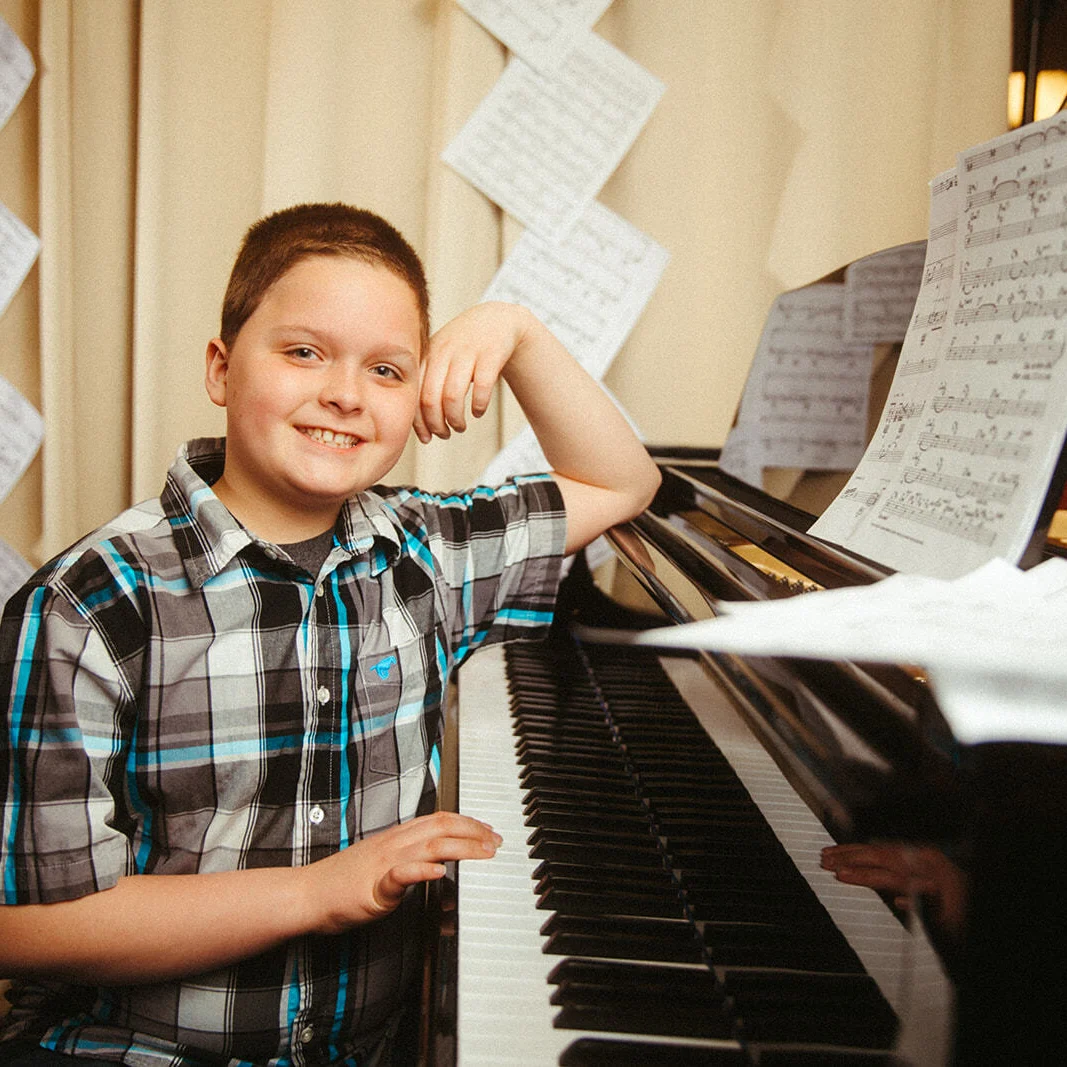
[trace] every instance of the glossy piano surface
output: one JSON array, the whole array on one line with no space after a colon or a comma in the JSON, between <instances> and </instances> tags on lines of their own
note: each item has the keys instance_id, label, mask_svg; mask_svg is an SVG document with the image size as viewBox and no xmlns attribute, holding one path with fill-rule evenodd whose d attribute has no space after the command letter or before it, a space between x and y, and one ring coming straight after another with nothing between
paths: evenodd
<instances>
[{"instance_id":1,"label":"glossy piano surface","mask_svg":"<svg viewBox=\"0 0 1067 1067\"><path fill-rule=\"evenodd\" d=\"M460 675L459 807L498 826L506 844L493 863L464 865L458 872L458 900L436 963L434 1046L426 1057L435 1063L736 1063L741 1064L1038 1062L1063 1043L1067 1014L1058 952L1067 946L1062 908L1048 894L1067 889L1064 839L1067 781L1062 753L1033 746L983 746L967 752L955 744L921 676L912 669L707 655L662 660L595 644L596 628L657 625L713 615L717 600L780 597L808 589L877 580L880 568L807 537L811 516L729 479L702 457L662 456L665 487L649 512L611 536L625 576L607 597L578 562L561 593L557 644L508 654L509 664L478 656ZM818 863L823 845L874 841L889 859L924 874L882 894L839 882ZM994 952L1013 959L1025 951L1034 963L1034 980L995 979ZM1042 875L1020 873L1018 848L1005 848L1005 837L1024 840ZM910 909L893 906L910 891Z\"/></svg>"}]
</instances>

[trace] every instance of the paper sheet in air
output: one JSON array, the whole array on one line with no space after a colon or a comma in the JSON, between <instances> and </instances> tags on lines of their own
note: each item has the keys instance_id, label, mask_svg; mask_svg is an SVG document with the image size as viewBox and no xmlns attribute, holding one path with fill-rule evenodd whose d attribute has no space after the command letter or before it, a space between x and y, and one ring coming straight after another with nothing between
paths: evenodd
<instances>
[{"instance_id":1,"label":"paper sheet in air","mask_svg":"<svg viewBox=\"0 0 1067 1067\"><path fill-rule=\"evenodd\" d=\"M513 56L500 78L442 154L442 159L494 202L533 231L553 239L562 236L584 212L632 144L665 90L662 82L609 43L591 32L579 36L551 78L543 76L522 60Z\"/></svg>"},{"instance_id":2,"label":"paper sheet in air","mask_svg":"<svg viewBox=\"0 0 1067 1067\"><path fill-rule=\"evenodd\" d=\"M512 52L543 73L550 73L558 67L577 38L596 22L612 0L458 0L459 6L480 23Z\"/></svg>"},{"instance_id":3,"label":"paper sheet in air","mask_svg":"<svg viewBox=\"0 0 1067 1067\"><path fill-rule=\"evenodd\" d=\"M39 448L43 435L43 420L34 407L4 378L0 376L0 500L4 499L24 472Z\"/></svg>"},{"instance_id":4,"label":"paper sheet in air","mask_svg":"<svg viewBox=\"0 0 1067 1067\"><path fill-rule=\"evenodd\" d=\"M0 314L3 314L37 258L40 242L34 233L0 202Z\"/></svg>"},{"instance_id":5,"label":"paper sheet in air","mask_svg":"<svg viewBox=\"0 0 1067 1067\"><path fill-rule=\"evenodd\" d=\"M4 125L13 113L21 100L35 73L35 66L31 53L7 23L0 17L0 128Z\"/></svg>"},{"instance_id":6,"label":"paper sheet in air","mask_svg":"<svg viewBox=\"0 0 1067 1067\"><path fill-rule=\"evenodd\" d=\"M488 286L482 300L502 300L520 304L534 312L594 378L601 379L651 297L669 258L669 252L616 214L594 200L562 240L551 242L528 230L523 234Z\"/></svg>"},{"instance_id":7,"label":"paper sheet in air","mask_svg":"<svg viewBox=\"0 0 1067 1067\"><path fill-rule=\"evenodd\" d=\"M753 603L721 603L724 614L714 619L645 631L629 637L612 632L610 639L662 647L698 648L735 654L914 664L926 668L942 709L956 736L962 741L1033 740L1067 744L1067 560L1052 558L1025 572L998 558L953 581L900 573L869 586L807 593L783 600Z\"/></svg>"},{"instance_id":8,"label":"paper sheet in air","mask_svg":"<svg viewBox=\"0 0 1067 1067\"><path fill-rule=\"evenodd\" d=\"M29 563L11 546L0 538L0 611L13 593L31 576L32 569Z\"/></svg>"}]
</instances>

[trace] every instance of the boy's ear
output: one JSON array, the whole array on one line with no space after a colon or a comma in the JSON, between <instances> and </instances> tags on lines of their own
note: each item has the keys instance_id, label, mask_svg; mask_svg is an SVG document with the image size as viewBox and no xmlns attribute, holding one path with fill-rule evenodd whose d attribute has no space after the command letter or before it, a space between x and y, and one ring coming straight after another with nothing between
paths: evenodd
<instances>
[{"instance_id":1,"label":"boy's ear","mask_svg":"<svg viewBox=\"0 0 1067 1067\"><path fill-rule=\"evenodd\" d=\"M208 395L212 402L218 406L226 407L226 383L228 367L228 354L225 344L218 338L214 338L208 343L206 351L205 384Z\"/></svg>"}]
</instances>

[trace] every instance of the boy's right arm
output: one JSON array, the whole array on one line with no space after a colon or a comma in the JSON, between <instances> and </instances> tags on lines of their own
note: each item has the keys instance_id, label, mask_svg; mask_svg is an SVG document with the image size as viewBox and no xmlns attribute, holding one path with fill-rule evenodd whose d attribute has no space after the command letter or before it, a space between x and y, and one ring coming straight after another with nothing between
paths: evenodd
<instances>
[{"instance_id":1,"label":"boy's right arm","mask_svg":"<svg viewBox=\"0 0 1067 1067\"><path fill-rule=\"evenodd\" d=\"M60 978L93 985L128 984L165 980L219 968L265 951L285 941L306 934L333 934L381 917L398 906L407 886L442 877L445 861L484 858L494 855L501 838L483 823L458 814L441 812L418 818L362 840L332 856L301 868L271 868L191 875L142 875L121 878L115 887L64 903L0 906L0 973L7 977L30 975Z\"/></svg>"}]
</instances>

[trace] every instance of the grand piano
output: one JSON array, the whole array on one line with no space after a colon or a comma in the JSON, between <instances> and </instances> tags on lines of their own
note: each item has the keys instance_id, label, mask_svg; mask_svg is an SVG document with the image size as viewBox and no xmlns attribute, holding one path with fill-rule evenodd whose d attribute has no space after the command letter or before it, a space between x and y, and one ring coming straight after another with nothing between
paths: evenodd
<instances>
[{"instance_id":1,"label":"grand piano","mask_svg":"<svg viewBox=\"0 0 1067 1067\"><path fill-rule=\"evenodd\" d=\"M440 934L427 965L425 1059L439 1064L898 1065L1067 1063L1067 752L1062 745L1003 740L964 745L953 735L922 672L911 666L694 653L674 655L603 639L608 632L708 619L727 601L766 600L879 581L890 571L860 553L855 538L824 536L829 513L847 499L849 523L906 521L952 534L935 563L958 563L1015 511L1022 553L1014 557L1024 568L1065 550L1056 522L1066 477L1067 333L1062 325L1066 282L1067 112L959 154L957 167L931 183L930 237L923 248L888 250L778 299L748 379L766 400L750 442L797 441L809 457L856 406L841 390L855 341L873 342L866 452L854 472L826 482L829 463L784 463L766 451L748 465L729 453L751 412L748 384L724 452L652 448L664 478L648 511L609 535L616 562L610 581L576 560L561 590L555 632L547 643L478 654L459 671L453 805L496 826L505 841L493 862L462 866L436 893ZM879 874L873 889L822 867L823 848L854 845ZM895 302L904 306L897 337L863 331ZM894 559L934 535L916 530L876 556ZM775 487L767 471L817 466ZM898 279L909 262L920 273L918 296ZM825 398L810 386L829 358ZM810 434L808 411L826 412Z\"/></svg>"},{"instance_id":2,"label":"grand piano","mask_svg":"<svg viewBox=\"0 0 1067 1067\"><path fill-rule=\"evenodd\" d=\"M921 673L900 667L702 654L673 655L597 642L597 631L707 618L721 599L772 598L879 579L885 570L806 535L813 516L721 472L713 452L654 448L664 486L649 511L609 535L624 575L605 593L578 557L561 591L557 624L550 641L479 654L459 672L456 804L497 827L505 842L492 863L460 865L434 893L438 934L426 968L424 1057L433 1064L725 1064L736 1065L1061 1063L1067 1043L1067 982L1064 978L1067 790L1065 755L1057 746L998 744L964 747L955 742ZM820 865L821 849L836 842L878 842L901 879L881 892L842 883Z\"/></svg>"}]
</instances>

